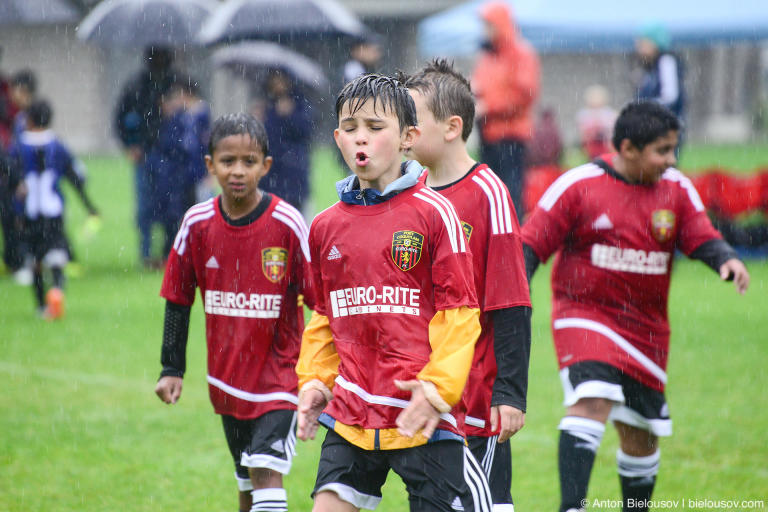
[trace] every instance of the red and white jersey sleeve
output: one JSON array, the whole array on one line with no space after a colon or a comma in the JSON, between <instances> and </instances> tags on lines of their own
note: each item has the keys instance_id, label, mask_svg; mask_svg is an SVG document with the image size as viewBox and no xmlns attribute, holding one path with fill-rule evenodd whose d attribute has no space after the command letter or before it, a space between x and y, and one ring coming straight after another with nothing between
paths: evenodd
<instances>
[{"instance_id":1,"label":"red and white jersey sleeve","mask_svg":"<svg viewBox=\"0 0 768 512\"><path fill-rule=\"evenodd\" d=\"M230 225L221 214L218 197L189 209L183 220L168 261L160 295L175 303L189 305L193 304L195 286L199 287L205 310L209 393L215 412L243 419L254 418L274 409L295 409L297 401L297 380L294 368L298 355L304 322L300 296L309 304L315 304L309 264L308 229L300 212L273 195L264 212L252 222L243 226Z\"/></svg>"},{"instance_id":2,"label":"red and white jersey sleeve","mask_svg":"<svg viewBox=\"0 0 768 512\"><path fill-rule=\"evenodd\" d=\"M507 188L494 172L484 164L477 164L461 181L436 189L454 205L462 225L462 229L473 256L473 271L474 281L481 309L480 319L482 330L476 345L473 362L463 399L467 408L466 431L468 435L488 435L490 431L489 415L492 389L497 370L494 349L493 329L490 312L497 309L520 306L530 306L530 298L523 257L519 226L516 213ZM424 183L428 177L424 175L421 179Z\"/></svg>"},{"instance_id":3,"label":"red and white jersey sleeve","mask_svg":"<svg viewBox=\"0 0 768 512\"><path fill-rule=\"evenodd\" d=\"M688 255L704 242L720 237L707 218L699 196L689 180L675 169L668 169L657 183L645 186L628 183L603 161L598 160L567 172L557 180L543 196L523 229L523 242L529 245L543 261L557 251L552 273L553 305L552 317L556 350L561 368L586 359L610 363L647 386L660 390L664 389L669 346L669 327L667 317L667 300L674 254L677 247Z\"/></svg>"},{"instance_id":4,"label":"red and white jersey sleeve","mask_svg":"<svg viewBox=\"0 0 768 512\"><path fill-rule=\"evenodd\" d=\"M369 429L396 429L395 420L411 395L396 388L393 381L414 379L430 360L429 324L437 311L462 307L478 307L472 279L472 259L455 210L447 199L419 183L383 203L370 206L351 205L340 202L318 215L312 223L309 239L316 296L316 312L327 316L340 362L332 400L324 411L341 423ZM463 420L458 409L445 414L438 428L460 433Z\"/></svg>"}]
</instances>

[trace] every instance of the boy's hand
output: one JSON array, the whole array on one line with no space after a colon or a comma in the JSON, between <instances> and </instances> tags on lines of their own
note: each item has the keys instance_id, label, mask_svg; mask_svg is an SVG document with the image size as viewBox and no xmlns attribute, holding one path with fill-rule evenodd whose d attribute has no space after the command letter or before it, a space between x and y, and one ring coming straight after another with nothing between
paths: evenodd
<instances>
[{"instance_id":1,"label":"boy's hand","mask_svg":"<svg viewBox=\"0 0 768 512\"><path fill-rule=\"evenodd\" d=\"M746 291L749 285L750 278L747 270L743 263L738 258L733 258L726 261L720 268L720 275L721 279L726 281L733 280L735 284L738 293L743 295Z\"/></svg>"},{"instance_id":2,"label":"boy's hand","mask_svg":"<svg viewBox=\"0 0 768 512\"><path fill-rule=\"evenodd\" d=\"M327 400L321 391L317 389L306 389L301 392L298 407L298 420L297 437L303 441L310 439L314 439L319 426L318 417L327 404Z\"/></svg>"},{"instance_id":3,"label":"boy's hand","mask_svg":"<svg viewBox=\"0 0 768 512\"><path fill-rule=\"evenodd\" d=\"M168 404L175 404L178 400L182 392L183 380L181 377L169 376L162 376L156 384L155 392L162 401Z\"/></svg>"},{"instance_id":4,"label":"boy's hand","mask_svg":"<svg viewBox=\"0 0 768 512\"><path fill-rule=\"evenodd\" d=\"M411 398L408 405L398 416L396 420L398 431L401 435L408 437L413 437L421 430L423 435L429 440L440 420L440 413L427 399L423 391L422 383L417 380L401 381L395 379L395 384L399 389L411 392Z\"/></svg>"},{"instance_id":5,"label":"boy's hand","mask_svg":"<svg viewBox=\"0 0 768 512\"><path fill-rule=\"evenodd\" d=\"M499 424L499 419L501 424L498 439L498 443L503 443L516 433L523 428L525 421L525 413L514 407L506 405L492 406L490 415L491 429L495 431Z\"/></svg>"}]
</instances>

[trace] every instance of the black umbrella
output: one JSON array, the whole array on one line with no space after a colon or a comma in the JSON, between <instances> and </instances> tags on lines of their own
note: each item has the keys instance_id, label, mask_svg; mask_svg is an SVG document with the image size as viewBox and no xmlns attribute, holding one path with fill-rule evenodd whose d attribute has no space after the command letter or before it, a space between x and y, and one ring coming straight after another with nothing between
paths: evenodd
<instances>
[{"instance_id":1,"label":"black umbrella","mask_svg":"<svg viewBox=\"0 0 768 512\"><path fill-rule=\"evenodd\" d=\"M259 39L278 40L298 38L303 39L307 38L343 35L362 38L369 31L355 15L335 0L228 0L219 6L213 16L204 24L199 37L201 42L205 44L246 39Z\"/></svg>"},{"instance_id":2,"label":"black umbrella","mask_svg":"<svg viewBox=\"0 0 768 512\"><path fill-rule=\"evenodd\" d=\"M212 53L211 60L215 67L224 67L246 78L253 80L260 80L269 70L278 69L288 73L307 86L320 90L327 89L328 81L319 64L307 57L277 44L266 42L245 42L234 45L224 47Z\"/></svg>"},{"instance_id":3,"label":"black umbrella","mask_svg":"<svg viewBox=\"0 0 768 512\"><path fill-rule=\"evenodd\" d=\"M211 0L104 0L87 15L78 28L78 39L106 46L136 47L157 46L166 46L173 47L196 43L196 37L205 19L211 15L217 4Z\"/></svg>"},{"instance_id":4,"label":"black umbrella","mask_svg":"<svg viewBox=\"0 0 768 512\"><path fill-rule=\"evenodd\" d=\"M79 21L81 17L79 10L66 0L0 0L0 24L44 24L73 23Z\"/></svg>"}]
</instances>

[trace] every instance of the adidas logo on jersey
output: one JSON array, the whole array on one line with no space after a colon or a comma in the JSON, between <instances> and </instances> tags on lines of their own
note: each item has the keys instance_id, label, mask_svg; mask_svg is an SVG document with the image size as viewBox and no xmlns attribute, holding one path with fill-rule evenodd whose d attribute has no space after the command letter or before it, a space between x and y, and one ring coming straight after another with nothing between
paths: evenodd
<instances>
[{"instance_id":1,"label":"adidas logo on jersey","mask_svg":"<svg viewBox=\"0 0 768 512\"><path fill-rule=\"evenodd\" d=\"M607 214L604 213L596 219L592 225L593 229L598 230L613 229L613 225Z\"/></svg>"},{"instance_id":2,"label":"adidas logo on jersey","mask_svg":"<svg viewBox=\"0 0 768 512\"><path fill-rule=\"evenodd\" d=\"M341 253L335 245L333 245L327 257L328 260L333 260L340 259L342 255L341 254Z\"/></svg>"},{"instance_id":3,"label":"adidas logo on jersey","mask_svg":"<svg viewBox=\"0 0 768 512\"><path fill-rule=\"evenodd\" d=\"M216 256L211 256L209 260L206 262L205 267L208 268L216 269L220 268L220 267L215 257Z\"/></svg>"}]
</instances>

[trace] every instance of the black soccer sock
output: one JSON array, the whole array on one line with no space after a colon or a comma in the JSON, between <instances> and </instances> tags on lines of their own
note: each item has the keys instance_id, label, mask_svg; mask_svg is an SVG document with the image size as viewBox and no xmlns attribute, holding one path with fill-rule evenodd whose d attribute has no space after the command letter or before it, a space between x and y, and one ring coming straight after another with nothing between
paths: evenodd
<instances>
[{"instance_id":1,"label":"black soccer sock","mask_svg":"<svg viewBox=\"0 0 768 512\"><path fill-rule=\"evenodd\" d=\"M63 289L64 283L64 276L62 267L56 266L51 267L52 277L52 286L56 288Z\"/></svg>"},{"instance_id":2,"label":"black soccer sock","mask_svg":"<svg viewBox=\"0 0 768 512\"><path fill-rule=\"evenodd\" d=\"M251 512L287 512L287 493L285 489L281 488L268 488L264 489L259 489L251 491L252 497L252 504Z\"/></svg>"},{"instance_id":3,"label":"black soccer sock","mask_svg":"<svg viewBox=\"0 0 768 512\"><path fill-rule=\"evenodd\" d=\"M601 422L582 417L566 416L560 421L559 462L561 497L560 511L579 510L585 508L583 502L586 497L589 480L594 460L605 430L605 425Z\"/></svg>"},{"instance_id":4,"label":"black soccer sock","mask_svg":"<svg viewBox=\"0 0 768 512\"><path fill-rule=\"evenodd\" d=\"M616 457L623 497L623 512L645 512L649 509L648 505L654 488L660 461L660 449L650 456L638 457L628 455L619 448Z\"/></svg>"},{"instance_id":5,"label":"black soccer sock","mask_svg":"<svg viewBox=\"0 0 768 512\"><path fill-rule=\"evenodd\" d=\"M44 301L44 285L42 269L35 269L33 275L33 287L36 299L38 304L38 308L43 308L45 304Z\"/></svg>"}]
</instances>

